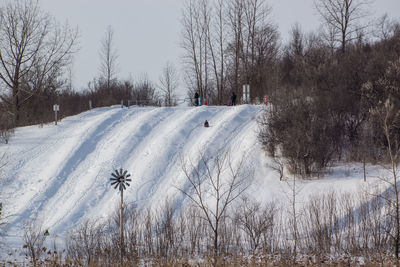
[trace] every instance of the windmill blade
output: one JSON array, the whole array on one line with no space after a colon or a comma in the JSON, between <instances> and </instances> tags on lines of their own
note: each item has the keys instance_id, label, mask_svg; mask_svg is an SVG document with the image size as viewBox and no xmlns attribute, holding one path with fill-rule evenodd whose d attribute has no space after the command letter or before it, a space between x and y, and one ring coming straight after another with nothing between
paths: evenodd
<instances>
[{"instance_id":1,"label":"windmill blade","mask_svg":"<svg viewBox=\"0 0 400 267\"><path fill-rule=\"evenodd\" d=\"M111 186L113 186L113 185L118 183L118 181L115 181L111 183Z\"/></svg>"},{"instance_id":2,"label":"windmill blade","mask_svg":"<svg viewBox=\"0 0 400 267\"><path fill-rule=\"evenodd\" d=\"M117 182L114 188L115 189L119 186L117 185L121 185L118 183Z\"/></svg>"},{"instance_id":3,"label":"windmill blade","mask_svg":"<svg viewBox=\"0 0 400 267\"><path fill-rule=\"evenodd\" d=\"M111 175L116 178L118 178L118 176L113 173Z\"/></svg>"},{"instance_id":4,"label":"windmill blade","mask_svg":"<svg viewBox=\"0 0 400 267\"><path fill-rule=\"evenodd\" d=\"M127 182L131 182L133 180L131 179L126 179Z\"/></svg>"},{"instance_id":5,"label":"windmill blade","mask_svg":"<svg viewBox=\"0 0 400 267\"><path fill-rule=\"evenodd\" d=\"M128 186L130 186L130 184L128 183L125 184Z\"/></svg>"},{"instance_id":6,"label":"windmill blade","mask_svg":"<svg viewBox=\"0 0 400 267\"><path fill-rule=\"evenodd\" d=\"M125 176L127 178L131 176L132 175L128 174Z\"/></svg>"},{"instance_id":7,"label":"windmill blade","mask_svg":"<svg viewBox=\"0 0 400 267\"><path fill-rule=\"evenodd\" d=\"M126 169L123 173L123 176L126 176L127 172L127 171Z\"/></svg>"},{"instance_id":8,"label":"windmill blade","mask_svg":"<svg viewBox=\"0 0 400 267\"><path fill-rule=\"evenodd\" d=\"M120 184L122 185L124 190L126 190L126 188L125 184Z\"/></svg>"},{"instance_id":9,"label":"windmill blade","mask_svg":"<svg viewBox=\"0 0 400 267\"><path fill-rule=\"evenodd\" d=\"M121 169L120 167L120 175L122 175L123 171L122 167Z\"/></svg>"},{"instance_id":10,"label":"windmill blade","mask_svg":"<svg viewBox=\"0 0 400 267\"><path fill-rule=\"evenodd\" d=\"M111 181L118 180L118 177L114 178L110 178Z\"/></svg>"}]
</instances>

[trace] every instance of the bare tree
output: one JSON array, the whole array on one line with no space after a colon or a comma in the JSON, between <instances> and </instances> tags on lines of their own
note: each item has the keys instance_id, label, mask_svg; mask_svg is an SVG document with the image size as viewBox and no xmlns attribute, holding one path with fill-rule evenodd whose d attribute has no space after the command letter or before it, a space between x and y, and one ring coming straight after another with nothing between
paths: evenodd
<instances>
[{"instance_id":1,"label":"bare tree","mask_svg":"<svg viewBox=\"0 0 400 267\"><path fill-rule=\"evenodd\" d=\"M287 185L289 189L287 193L287 197L289 202L288 213L288 222L290 229L291 238L293 246L292 254L293 264L296 264L297 253L299 245L298 243L299 239L299 220L300 212L298 206L299 202L298 200L298 196L301 190L297 181L295 173L294 175L286 180Z\"/></svg>"},{"instance_id":2,"label":"bare tree","mask_svg":"<svg viewBox=\"0 0 400 267\"><path fill-rule=\"evenodd\" d=\"M291 39L289 43L287 51L290 55L292 57L299 57L304 56L305 46L305 35L302 30L300 24L296 23L297 24L293 25L290 31L291 35L290 36Z\"/></svg>"},{"instance_id":3,"label":"bare tree","mask_svg":"<svg viewBox=\"0 0 400 267\"><path fill-rule=\"evenodd\" d=\"M225 49L227 45L227 32L225 29L227 26L226 20L224 19L225 15L225 11L226 7L225 0L217 0L216 4L214 9L216 13L213 21L216 25L208 25L207 31L207 35L211 59L211 65L214 75L214 80L216 85L217 95L217 103L221 105L223 102L223 97L225 92L226 82L226 53Z\"/></svg>"},{"instance_id":4,"label":"bare tree","mask_svg":"<svg viewBox=\"0 0 400 267\"><path fill-rule=\"evenodd\" d=\"M271 12L271 8L265 0L243 0L243 8L244 20L242 33L243 39L242 37L243 44L240 46L241 48L243 70L245 77L245 81L243 82L249 83L251 82L250 71L255 64L257 60L257 55L262 51L259 51L262 45L260 35L268 36L275 33L271 33L272 25L268 22L269 16ZM266 31L267 27L270 31Z\"/></svg>"},{"instance_id":5,"label":"bare tree","mask_svg":"<svg viewBox=\"0 0 400 267\"><path fill-rule=\"evenodd\" d=\"M192 0L186 0L182 18L183 30L182 35L183 39L182 46L186 52L184 58L186 66L186 81L191 89L190 93L199 92L201 97L216 98L217 104L223 104L223 99L229 96L231 90L240 95L242 83L252 83L253 92L257 92L257 97L265 94L267 79L271 84L276 72L271 71L277 57L277 41L278 35L276 29L269 20L270 8L266 0L236 0L232 1L220 0L214 1L214 6L207 0L196 1Z\"/></svg>"},{"instance_id":6,"label":"bare tree","mask_svg":"<svg viewBox=\"0 0 400 267\"><path fill-rule=\"evenodd\" d=\"M0 157L0 247L2 244L2 236L3 234L2 227L4 224L4 220L3 203L2 201L4 196L3 195L2 188L4 188L3 183L4 183L4 179L2 171L6 164L5 157L6 154L4 152Z\"/></svg>"},{"instance_id":7,"label":"bare tree","mask_svg":"<svg viewBox=\"0 0 400 267\"><path fill-rule=\"evenodd\" d=\"M244 168L244 156L235 166L228 151L220 151L213 156L208 155L203 151L199 151L199 162L195 164L190 158L186 160L182 159L182 170L187 182L186 187L178 189L189 198L196 207L200 210L202 218L206 221L213 234L214 261L215 265L219 254L219 241L221 228L221 224L225 218L227 210L231 205L247 188L251 179L251 173Z\"/></svg>"},{"instance_id":8,"label":"bare tree","mask_svg":"<svg viewBox=\"0 0 400 267\"><path fill-rule=\"evenodd\" d=\"M384 15L379 18L375 26L375 28L374 35L379 38L383 40L387 40L393 35L395 27L395 20L390 19L387 13L384 14Z\"/></svg>"},{"instance_id":9,"label":"bare tree","mask_svg":"<svg viewBox=\"0 0 400 267\"><path fill-rule=\"evenodd\" d=\"M66 82L65 89L63 89L67 92L72 92L74 85L74 65L72 60L71 63L68 67L67 70L67 80Z\"/></svg>"},{"instance_id":10,"label":"bare tree","mask_svg":"<svg viewBox=\"0 0 400 267\"><path fill-rule=\"evenodd\" d=\"M383 147L386 147L389 165L388 169L392 177L384 177L383 181L390 185L391 198L386 199L388 206L392 207L393 212L387 215L391 216L394 223L394 228L388 229L388 233L390 234L394 244L394 251L396 259L399 260L400 246L400 193L398 171L398 165L400 161L400 136L399 132L400 128L400 102L399 98L400 94L400 82L398 78L400 75L400 60L390 62L383 77L382 77L375 83L368 82L363 85L366 97L369 97L372 92L380 92L387 99L380 100L376 106L370 109L370 112L373 118L377 121L384 139Z\"/></svg>"},{"instance_id":11,"label":"bare tree","mask_svg":"<svg viewBox=\"0 0 400 267\"><path fill-rule=\"evenodd\" d=\"M336 37L338 34L338 30L334 27L331 25L329 24L325 27L321 26L320 30L321 36L329 49L329 50L332 56L333 55L336 49Z\"/></svg>"},{"instance_id":12,"label":"bare tree","mask_svg":"<svg viewBox=\"0 0 400 267\"><path fill-rule=\"evenodd\" d=\"M3 86L1 90L0 97L4 102L8 104L13 115L15 124L18 125L20 118L20 109L22 105L34 95L34 90L39 91L48 86L48 82L54 82L61 74L63 69L69 62L72 55L75 51L78 31L72 29L67 25L60 27L49 14L42 12L40 8L37 0L18 0L8 2L5 7L1 9L0 18L0 55L0 80ZM11 97L7 96L11 93Z\"/></svg>"},{"instance_id":13,"label":"bare tree","mask_svg":"<svg viewBox=\"0 0 400 267\"><path fill-rule=\"evenodd\" d=\"M117 73L117 62L118 56L117 51L114 44L114 32L111 26L109 25L106 30L105 38L101 41L100 58L101 61L100 66L100 71L101 79L105 81L108 89L114 80Z\"/></svg>"},{"instance_id":14,"label":"bare tree","mask_svg":"<svg viewBox=\"0 0 400 267\"><path fill-rule=\"evenodd\" d=\"M367 16L366 9L371 0L315 0L315 6L318 12L321 16L327 25L329 29L328 33L333 33L337 34L336 41L340 43L342 53L344 53L346 49L346 44L350 41L356 38L355 34L361 29L365 28L367 26L361 24L361 20Z\"/></svg>"},{"instance_id":15,"label":"bare tree","mask_svg":"<svg viewBox=\"0 0 400 267\"><path fill-rule=\"evenodd\" d=\"M242 37L244 15L243 12L244 7L243 6L243 0L235 0L230 2L228 9L228 17L230 30L230 34L233 39L231 41L231 53L233 64L233 71L231 85L232 89L235 93L239 93L240 87L240 61L242 41L243 35Z\"/></svg>"},{"instance_id":16,"label":"bare tree","mask_svg":"<svg viewBox=\"0 0 400 267\"><path fill-rule=\"evenodd\" d=\"M295 172L293 175L285 177L286 179L284 180L287 185L287 190L285 193L289 203L288 210L288 216L289 234L291 238L293 247L292 254L293 265L297 264L296 263L297 253L299 245L299 219L301 212L298 206L299 202L298 197L301 191L301 186L297 180L298 180ZM296 154L300 154L300 145L296 143Z\"/></svg>"},{"instance_id":17,"label":"bare tree","mask_svg":"<svg viewBox=\"0 0 400 267\"><path fill-rule=\"evenodd\" d=\"M385 103L381 106L374 110L375 114L381 118L383 132L386 139L387 145L387 151L389 159L391 178L383 178L390 185L392 193L393 199L387 199L389 206L393 207L394 214L390 214L389 216L393 216L394 222L394 232L390 231L394 244L394 251L396 259L399 259L400 247L400 189L398 183L399 178L398 175L398 168L400 153L400 146L399 142L397 138L393 136L392 129L395 128L400 128L400 112L396 109L392 99L388 98Z\"/></svg>"},{"instance_id":18,"label":"bare tree","mask_svg":"<svg viewBox=\"0 0 400 267\"><path fill-rule=\"evenodd\" d=\"M285 159L280 156L277 155L272 158L272 163L268 164L268 168L269 167L273 170L279 174L279 180L281 181L284 179L285 175Z\"/></svg>"},{"instance_id":19,"label":"bare tree","mask_svg":"<svg viewBox=\"0 0 400 267\"><path fill-rule=\"evenodd\" d=\"M228 23L230 30L230 45L229 49L231 53L232 61L232 76L231 86L233 91L240 95L241 93L241 83L250 84L254 89L256 80L260 78L256 69L261 69L265 67L265 61L273 54L277 52L270 48L276 46L276 40L277 36L274 28L268 21L271 9L265 0L235 0L230 2L228 9Z\"/></svg>"},{"instance_id":20,"label":"bare tree","mask_svg":"<svg viewBox=\"0 0 400 267\"><path fill-rule=\"evenodd\" d=\"M188 85L190 94L198 92L203 99L208 96L207 88L208 90L208 50L207 29L209 28L210 14L209 5L207 0L195 1L197 0L185 0L182 16L182 23L183 27L182 34L182 41L181 45L185 52L184 58L184 62L188 67L185 72L185 78Z\"/></svg>"},{"instance_id":21,"label":"bare tree","mask_svg":"<svg viewBox=\"0 0 400 267\"><path fill-rule=\"evenodd\" d=\"M164 102L166 106L174 106L177 104L176 101L176 96L175 92L178 87L179 83L179 79L177 71L175 67L172 63L168 62L167 62L159 79L160 83L160 90L162 91L163 95Z\"/></svg>"}]
</instances>

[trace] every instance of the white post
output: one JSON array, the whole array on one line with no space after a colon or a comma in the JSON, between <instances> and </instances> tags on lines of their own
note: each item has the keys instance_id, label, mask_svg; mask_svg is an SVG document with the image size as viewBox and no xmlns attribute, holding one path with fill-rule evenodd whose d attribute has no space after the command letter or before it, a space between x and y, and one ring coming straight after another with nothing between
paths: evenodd
<instances>
[{"instance_id":1,"label":"white post","mask_svg":"<svg viewBox=\"0 0 400 267\"><path fill-rule=\"evenodd\" d=\"M89 100L89 108L91 111L92 107L92 102L93 101Z\"/></svg>"},{"instance_id":2,"label":"white post","mask_svg":"<svg viewBox=\"0 0 400 267\"><path fill-rule=\"evenodd\" d=\"M248 84L244 84L243 87L243 95L242 102L245 103L249 103L250 101L250 85Z\"/></svg>"},{"instance_id":3,"label":"white post","mask_svg":"<svg viewBox=\"0 0 400 267\"><path fill-rule=\"evenodd\" d=\"M55 125L57 125L57 119L58 121L57 114L58 110L59 112L59 106L60 105L56 104L54 106L53 104L53 109L55 112Z\"/></svg>"}]
</instances>

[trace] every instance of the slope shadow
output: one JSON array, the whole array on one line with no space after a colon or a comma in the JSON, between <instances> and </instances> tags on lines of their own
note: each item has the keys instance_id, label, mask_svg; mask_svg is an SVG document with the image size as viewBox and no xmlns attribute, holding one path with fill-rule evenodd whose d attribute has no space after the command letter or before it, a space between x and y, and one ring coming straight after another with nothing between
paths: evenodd
<instances>
[{"instance_id":1,"label":"slope shadow","mask_svg":"<svg viewBox=\"0 0 400 267\"><path fill-rule=\"evenodd\" d=\"M75 150L59 173L58 177L52 179L52 183L47 187L45 191L36 197L31 202L30 206L23 211L22 213L15 215L17 217L8 225L16 225L17 222L27 218L31 218L33 216L37 216L49 200L50 199L57 194L58 190L64 183L68 181L69 175L78 167L80 163L84 161L95 149L99 140L101 140L105 132L109 131L115 124L117 120L121 115L121 112L116 112L110 116L102 122L96 126L96 129L92 131L91 135L86 138L83 143L80 144L78 149Z\"/></svg>"}]
</instances>

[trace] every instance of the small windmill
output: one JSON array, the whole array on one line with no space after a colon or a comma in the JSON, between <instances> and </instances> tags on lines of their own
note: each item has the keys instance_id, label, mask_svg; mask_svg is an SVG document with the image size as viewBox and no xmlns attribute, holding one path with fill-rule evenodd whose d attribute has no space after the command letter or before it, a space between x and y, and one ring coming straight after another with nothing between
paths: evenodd
<instances>
[{"instance_id":1,"label":"small windmill","mask_svg":"<svg viewBox=\"0 0 400 267\"><path fill-rule=\"evenodd\" d=\"M119 189L121 195L120 210L120 257L121 265L122 267L123 257L123 191L126 190L126 187L131 185L128 183L132 181L133 180L129 179L130 175L127 170L124 171L121 167L120 170L115 170L111 175L113 176L110 178L111 182L111 186L114 186L114 189L120 188Z\"/></svg>"},{"instance_id":2,"label":"small windmill","mask_svg":"<svg viewBox=\"0 0 400 267\"><path fill-rule=\"evenodd\" d=\"M121 167L120 170L115 170L115 172L111 174L114 177L110 178L112 187L115 184L114 189L117 189L118 186L121 193L121 200L123 195L123 190L126 190L126 186L130 186L129 182L133 181L127 177L130 177L130 174L127 174L127 170L123 171L123 170Z\"/></svg>"}]
</instances>

